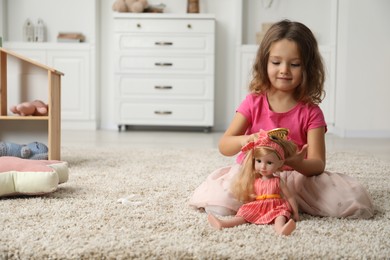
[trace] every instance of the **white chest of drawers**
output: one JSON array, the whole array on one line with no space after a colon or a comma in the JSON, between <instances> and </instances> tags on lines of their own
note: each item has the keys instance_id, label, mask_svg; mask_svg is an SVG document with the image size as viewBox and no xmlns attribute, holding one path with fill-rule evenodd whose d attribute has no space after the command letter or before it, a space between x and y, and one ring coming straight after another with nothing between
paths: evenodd
<instances>
[{"instance_id":1,"label":"white chest of drawers","mask_svg":"<svg viewBox=\"0 0 390 260\"><path fill-rule=\"evenodd\" d=\"M157 126L182 126L203 127L208 130L214 125L214 89L215 37L215 21L212 15L164 14L128 14L119 13L114 15L114 30L115 52L114 56L115 72L116 118L119 130L124 126L136 125Z\"/></svg>"}]
</instances>

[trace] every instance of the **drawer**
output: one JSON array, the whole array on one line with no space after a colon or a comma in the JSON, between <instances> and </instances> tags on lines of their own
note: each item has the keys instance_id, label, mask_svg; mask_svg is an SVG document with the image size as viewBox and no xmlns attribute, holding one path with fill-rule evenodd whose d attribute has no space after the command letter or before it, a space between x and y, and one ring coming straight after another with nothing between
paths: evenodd
<instances>
[{"instance_id":1,"label":"drawer","mask_svg":"<svg viewBox=\"0 0 390 260\"><path fill-rule=\"evenodd\" d=\"M136 96L142 96L150 98L160 98L165 99L169 98L173 99L177 98L202 99L207 99L211 100L214 96L213 89L214 84L212 76L202 77L187 76L185 77L178 77L170 76L172 77L155 76L147 77L139 75L116 75L116 85L119 89L115 92L118 94L118 98L130 98Z\"/></svg>"},{"instance_id":2,"label":"drawer","mask_svg":"<svg viewBox=\"0 0 390 260\"><path fill-rule=\"evenodd\" d=\"M162 32L167 33L171 32L178 33L214 33L215 29L215 24L214 20L206 20L184 19L172 19L168 20L164 19L150 19L134 18L128 19L114 18L114 32Z\"/></svg>"},{"instance_id":3,"label":"drawer","mask_svg":"<svg viewBox=\"0 0 390 260\"><path fill-rule=\"evenodd\" d=\"M187 36L174 34L170 35L162 34L115 34L115 41L117 44L116 48L120 51L125 51L129 52L133 51L138 52L143 50L146 51L174 51L179 52L183 51L188 52L214 53L214 37L211 35Z\"/></svg>"},{"instance_id":4,"label":"drawer","mask_svg":"<svg viewBox=\"0 0 390 260\"><path fill-rule=\"evenodd\" d=\"M172 101L168 102L163 102L156 100L150 100L141 103L140 101L135 100L119 103L119 124L124 124L169 125L180 125L184 126L188 125L197 126L213 126L213 102L190 102L186 101L176 102Z\"/></svg>"},{"instance_id":5,"label":"drawer","mask_svg":"<svg viewBox=\"0 0 390 260\"><path fill-rule=\"evenodd\" d=\"M168 55L163 55L158 55L145 56L131 55L123 55L121 56L117 55L116 68L116 72L127 72L156 73L189 73L193 74L197 73L206 74L214 74L214 60L212 55L202 55L186 56L182 55L178 56Z\"/></svg>"}]
</instances>

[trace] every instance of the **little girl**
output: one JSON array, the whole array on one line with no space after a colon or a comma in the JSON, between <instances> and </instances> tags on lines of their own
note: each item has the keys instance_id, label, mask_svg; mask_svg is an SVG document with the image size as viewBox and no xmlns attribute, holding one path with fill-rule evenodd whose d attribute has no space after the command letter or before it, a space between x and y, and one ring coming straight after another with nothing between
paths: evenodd
<instances>
[{"instance_id":1,"label":"little girl","mask_svg":"<svg viewBox=\"0 0 390 260\"><path fill-rule=\"evenodd\" d=\"M290 132L290 137L298 147L298 153L285 161L285 168L280 175L296 198L301 211L316 216L324 216L358 218L369 218L375 215L371 199L365 188L354 178L344 174L329 172L325 171L326 162L325 135L327 128L322 111L318 105L322 100L325 77L323 64L316 39L310 29L301 23L283 20L272 25L265 35L259 47L253 68L253 78L250 85L250 92L238 108L232 121L220 140L219 147L220 152L226 156L232 156L240 153L241 147L253 139L253 135L261 129L268 130L276 128L288 128ZM242 203L233 196L230 190L231 181L238 173L244 154L242 153L237 156L236 164L218 169L209 175L205 181L196 189L190 200L190 206L220 215L234 215Z\"/></svg>"},{"instance_id":2,"label":"little girl","mask_svg":"<svg viewBox=\"0 0 390 260\"><path fill-rule=\"evenodd\" d=\"M248 222L256 224L267 224L274 223L274 228L277 233L283 235L289 235L296 227L295 221L299 221L298 208L294 198L290 193L284 183L280 178L274 175L283 165L285 159L295 155L296 147L294 143L275 136L273 132L267 133L261 129L255 140L250 142L242 148L242 152L247 154L239 173L232 184L232 193L241 201L245 203L239 209L235 217L227 220L221 220L211 214L208 215L208 219L211 225L218 229L237 226ZM293 219L289 218L293 215Z\"/></svg>"}]
</instances>

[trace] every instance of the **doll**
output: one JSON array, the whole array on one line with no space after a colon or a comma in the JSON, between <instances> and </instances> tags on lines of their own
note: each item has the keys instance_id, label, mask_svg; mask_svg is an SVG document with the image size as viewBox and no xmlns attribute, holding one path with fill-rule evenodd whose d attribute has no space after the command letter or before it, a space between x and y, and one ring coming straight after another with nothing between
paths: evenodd
<instances>
[{"instance_id":1,"label":"doll","mask_svg":"<svg viewBox=\"0 0 390 260\"><path fill-rule=\"evenodd\" d=\"M212 214L208 214L208 220L212 227L219 229L231 227L247 223L262 224L269 224L273 223L276 233L283 235L289 235L295 230L296 226L295 221L299 220L298 208L297 203L285 184L276 174L282 167L286 159L296 154L296 145L291 141L287 140L288 129L280 129L267 132L262 130L254 136L254 140L243 146L241 150L246 156L239 173L232 183L231 190L234 196L244 203L239 209L235 217L228 219L220 219ZM285 137L274 133L286 132Z\"/></svg>"}]
</instances>

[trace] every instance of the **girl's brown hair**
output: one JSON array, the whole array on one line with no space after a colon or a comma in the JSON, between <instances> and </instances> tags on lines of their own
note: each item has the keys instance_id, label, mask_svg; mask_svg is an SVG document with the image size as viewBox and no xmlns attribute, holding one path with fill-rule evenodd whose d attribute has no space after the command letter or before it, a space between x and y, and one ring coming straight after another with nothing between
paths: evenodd
<instances>
[{"instance_id":1,"label":"girl's brown hair","mask_svg":"<svg viewBox=\"0 0 390 260\"><path fill-rule=\"evenodd\" d=\"M269 147L259 146L247 152L246 156L239 172L236 177L232 183L231 190L233 194L239 201L246 202L253 201L255 197L254 186L255 179L260 177L258 173L255 172L255 159L271 153L279 154L275 150ZM285 159L289 158L294 155L295 155L297 147L294 142L278 137L272 135L271 140L281 146L284 152Z\"/></svg>"},{"instance_id":2,"label":"girl's brown hair","mask_svg":"<svg viewBox=\"0 0 390 260\"><path fill-rule=\"evenodd\" d=\"M249 88L251 92L260 93L266 93L271 87L271 83L268 77L267 68L270 51L272 44L283 39L293 41L297 44L302 62L303 78L301 84L297 87L294 95L296 100L305 103L320 104L325 95L324 87L325 75L323 62L318 47L317 41L310 29L303 24L298 22L293 22L289 20L282 20L272 25L265 35L259 47L253 68L253 78L250 84Z\"/></svg>"}]
</instances>

